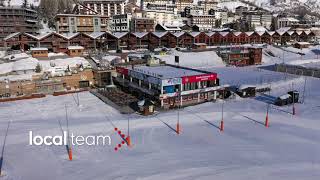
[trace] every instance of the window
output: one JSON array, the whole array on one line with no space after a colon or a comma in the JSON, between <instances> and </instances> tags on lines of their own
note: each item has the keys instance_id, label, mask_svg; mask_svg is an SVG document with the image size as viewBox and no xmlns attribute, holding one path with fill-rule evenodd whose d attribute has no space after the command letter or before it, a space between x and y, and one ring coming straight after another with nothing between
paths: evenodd
<instances>
[{"instance_id":1,"label":"window","mask_svg":"<svg viewBox=\"0 0 320 180\"><path fill-rule=\"evenodd\" d=\"M98 26L99 24L99 20L98 19L94 19L95 26Z\"/></svg>"}]
</instances>

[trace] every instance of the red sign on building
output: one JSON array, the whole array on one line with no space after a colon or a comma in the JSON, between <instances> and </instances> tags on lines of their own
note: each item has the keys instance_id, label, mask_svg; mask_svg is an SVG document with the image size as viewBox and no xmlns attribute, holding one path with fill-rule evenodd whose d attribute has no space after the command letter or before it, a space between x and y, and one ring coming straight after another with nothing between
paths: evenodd
<instances>
[{"instance_id":1,"label":"red sign on building","mask_svg":"<svg viewBox=\"0 0 320 180\"><path fill-rule=\"evenodd\" d=\"M211 73L213 74L207 74L194 76L190 76L184 77L182 78L182 82L183 84L190 83L205 81L212 81L217 79L217 74L215 73Z\"/></svg>"},{"instance_id":2,"label":"red sign on building","mask_svg":"<svg viewBox=\"0 0 320 180\"><path fill-rule=\"evenodd\" d=\"M128 75L129 74L129 70L125 68L121 67L116 67L116 71L121 74Z\"/></svg>"}]
</instances>

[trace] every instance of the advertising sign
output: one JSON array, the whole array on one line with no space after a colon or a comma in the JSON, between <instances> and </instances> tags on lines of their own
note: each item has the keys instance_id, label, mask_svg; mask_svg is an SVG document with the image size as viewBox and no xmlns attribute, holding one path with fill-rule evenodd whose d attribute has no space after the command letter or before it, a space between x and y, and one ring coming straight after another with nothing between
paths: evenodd
<instances>
[{"instance_id":1,"label":"advertising sign","mask_svg":"<svg viewBox=\"0 0 320 180\"><path fill-rule=\"evenodd\" d=\"M128 75L129 74L129 70L125 68L121 67L117 67L116 70L117 72L121 74Z\"/></svg>"},{"instance_id":2,"label":"advertising sign","mask_svg":"<svg viewBox=\"0 0 320 180\"><path fill-rule=\"evenodd\" d=\"M194 76L190 76L184 77L182 78L182 82L183 84L190 83L205 81L207 81L216 80L217 78L217 74L213 73L211 74L207 74Z\"/></svg>"},{"instance_id":3,"label":"advertising sign","mask_svg":"<svg viewBox=\"0 0 320 180\"><path fill-rule=\"evenodd\" d=\"M182 80L181 78L174 78L170 79L162 80L162 86L169 86L174 85L181 84Z\"/></svg>"}]
</instances>

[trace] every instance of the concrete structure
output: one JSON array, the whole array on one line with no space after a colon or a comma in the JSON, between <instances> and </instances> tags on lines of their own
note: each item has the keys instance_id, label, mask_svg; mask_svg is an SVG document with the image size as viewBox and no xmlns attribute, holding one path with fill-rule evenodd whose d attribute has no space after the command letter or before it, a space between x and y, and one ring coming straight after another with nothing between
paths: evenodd
<instances>
[{"instance_id":1,"label":"concrete structure","mask_svg":"<svg viewBox=\"0 0 320 180\"><path fill-rule=\"evenodd\" d=\"M276 18L275 21L276 21L275 23L276 27L274 28L279 29L285 27L292 27L290 26L295 25L299 23L300 21L294 18L290 17L278 17L280 18Z\"/></svg>"},{"instance_id":2,"label":"concrete structure","mask_svg":"<svg viewBox=\"0 0 320 180\"><path fill-rule=\"evenodd\" d=\"M0 39L4 38L10 34L18 32L25 32L31 34L36 34L39 29L38 19L38 15L36 11L28 8L23 8L19 6L12 6L8 7L0 7Z\"/></svg>"},{"instance_id":3,"label":"concrete structure","mask_svg":"<svg viewBox=\"0 0 320 180\"><path fill-rule=\"evenodd\" d=\"M179 66L167 65L158 65L149 66L143 65L128 67L117 67L118 76L115 79L118 84L124 88L129 88L135 94L140 94L153 100L156 101L159 106L165 109L196 104L217 99L219 87L219 80L216 73L192 69Z\"/></svg>"},{"instance_id":4,"label":"concrete structure","mask_svg":"<svg viewBox=\"0 0 320 180\"><path fill-rule=\"evenodd\" d=\"M268 12L262 11L246 11L248 12L243 12L242 17L243 22L248 24L250 28L254 28L257 27L262 26L268 29L270 29L272 22L272 14Z\"/></svg>"},{"instance_id":5,"label":"concrete structure","mask_svg":"<svg viewBox=\"0 0 320 180\"><path fill-rule=\"evenodd\" d=\"M131 28L131 24L132 16L131 14L123 14L119 15L116 15L112 16L111 29L112 32L129 32Z\"/></svg>"},{"instance_id":6,"label":"concrete structure","mask_svg":"<svg viewBox=\"0 0 320 180\"><path fill-rule=\"evenodd\" d=\"M132 23L131 27L131 31L134 32L153 32L155 27L155 23L154 19L148 18L133 18L131 23Z\"/></svg>"},{"instance_id":7,"label":"concrete structure","mask_svg":"<svg viewBox=\"0 0 320 180\"><path fill-rule=\"evenodd\" d=\"M65 14L59 14L55 16L56 24L56 31L59 33L74 33L78 32L87 33L98 32L107 31L108 29L108 21L109 17L108 16L94 15L85 15Z\"/></svg>"},{"instance_id":8,"label":"concrete structure","mask_svg":"<svg viewBox=\"0 0 320 180\"><path fill-rule=\"evenodd\" d=\"M211 26L211 29L215 27L215 21L216 19L214 15L191 15L190 18L191 20L191 24L189 25L193 26L196 25L200 27L204 26L208 27L205 29L210 29ZM202 29L200 30L205 30L203 29Z\"/></svg>"},{"instance_id":9,"label":"concrete structure","mask_svg":"<svg viewBox=\"0 0 320 180\"><path fill-rule=\"evenodd\" d=\"M143 12L143 17L146 18L150 19L154 19L155 23L158 24L163 24L167 23L168 24L172 24L177 22L181 20L179 17L181 17L176 13L168 11L161 11L151 10L147 10Z\"/></svg>"},{"instance_id":10,"label":"concrete structure","mask_svg":"<svg viewBox=\"0 0 320 180\"><path fill-rule=\"evenodd\" d=\"M214 10L217 9L218 0L202 0L198 1L198 6L200 6L204 8L204 14L207 15L208 15L210 10Z\"/></svg>"},{"instance_id":11,"label":"concrete structure","mask_svg":"<svg viewBox=\"0 0 320 180\"><path fill-rule=\"evenodd\" d=\"M78 12L80 14L93 15L91 14L97 15L108 16L110 17L114 15L120 14L124 14L125 12L125 0L80 0L78 4L75 6L75 10L74 11Z\"/></svg>"}]
</instances>

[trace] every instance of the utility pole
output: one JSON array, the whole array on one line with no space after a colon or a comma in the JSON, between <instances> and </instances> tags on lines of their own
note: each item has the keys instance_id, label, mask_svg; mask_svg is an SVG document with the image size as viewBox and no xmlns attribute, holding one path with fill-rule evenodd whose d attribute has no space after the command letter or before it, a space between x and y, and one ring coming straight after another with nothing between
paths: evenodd
<instances>
[{"instance_id":1,"label":"utility pole","mask_svg":"<svg viewBox=\"0 0 320 180\"><path fill-rule=\"evenodd\" d=\"M69 123L68 116L67 105L65 105L66 116L67 130L67 145L66 145L68 153L69 159L71 162L73 158L72 157L72 147L71 149L72 144L70 143L69 132Z\"/></svg>"},{"instance_id":2,"label":"utility pole","mask_svg":"<svg viewBox=\"0 0 320 180\"><path fill-rule=\"evenodd\" d=\"M307 81L307 76L305 76L304 88L303 93L303 98L302 102L304 105L305 99L305 94Z\"/></svg>"}]
</instances>

